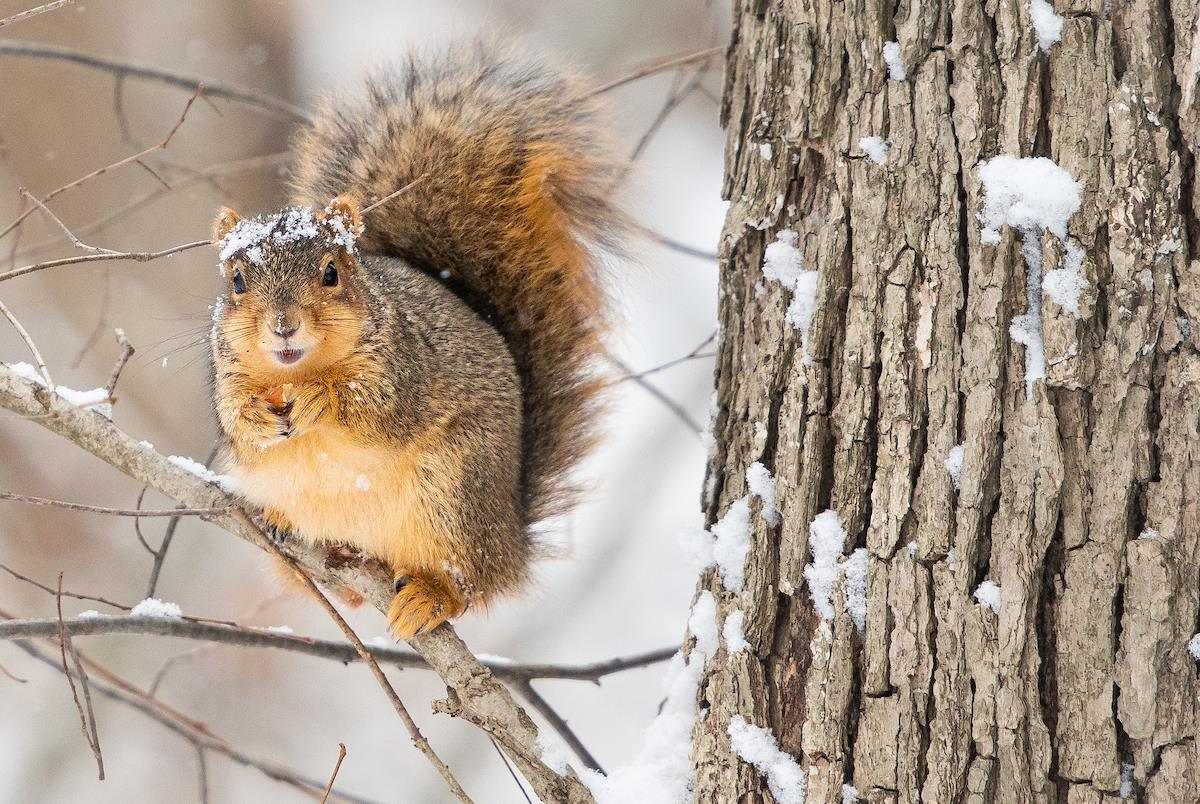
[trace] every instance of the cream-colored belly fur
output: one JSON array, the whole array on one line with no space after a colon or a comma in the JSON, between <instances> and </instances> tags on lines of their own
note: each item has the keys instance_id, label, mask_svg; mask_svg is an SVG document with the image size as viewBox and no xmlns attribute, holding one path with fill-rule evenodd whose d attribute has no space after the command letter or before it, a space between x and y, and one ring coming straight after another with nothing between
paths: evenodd
<instances>
[{"instance_id":1,"label":"cream-colored belly fur","mask_svg":"<svg viewBox=\"0 0 1200 804\"><path fill-rule=\"evenodd\" d=\"M440 490L429 488L429 480L445 474L429 470L444 463L438 456L420 453L417 448L378 447L355 443L338 427L323 424L255 454L251 463L232 459L229 472L236 480L244 497L261 508L280 513L292 524L295 535L313 541L348 542L388 562L394 569L439 568L447 557L444 535L436 532L430 506L437 504Z\"/></svg>"}]
</instances>

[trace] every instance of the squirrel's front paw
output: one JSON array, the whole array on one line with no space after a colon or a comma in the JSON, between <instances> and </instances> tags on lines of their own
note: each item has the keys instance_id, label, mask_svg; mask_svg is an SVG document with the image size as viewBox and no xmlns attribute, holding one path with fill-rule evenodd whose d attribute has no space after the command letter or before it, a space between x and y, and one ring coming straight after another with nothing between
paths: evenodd
<instances>
[{"instance_id":1,"label":"squirrel's front paw","mask_svg":"<svg viewBox=\"0 0 1200 804\"><path fill-rule=\"evenodd\" d=\"M293 534L293 526L282 513L273 509L263 509L262 518L264 525L263 529L268 538L277 545L282 545L288 541Z\"/></svg>"},{"instance_id":2,"label":"squirrel's front paw","mask_svg":"<svg viewBox=\"0 0 1200 804\"><path fill-rule=\"evenodd\" d=\"M265 449L284 441L292 435L292 425L287 415L282 415L265 400L260 398L253 398L243 411L242 422L245 438L260 448Z\"/></svg>"},{"instance_id":3,"label":"squirrel's front paw","mask_svg":"<svg viewBox=\"0 0 1200 804\"><path fill-rule=\"evenodd\" d=\"M267 536L277 545L282 545L286 543L292 535L291 530L283 526L272 524L268 524L266 531Z\"/></svg>"},{"instance_id":4,"label":"squirrel's front paw","mask_svg":"<svg viewBox=\"0 0 1200 804\"><path fill-rule=\"evenodd\" d=\"M466 603L455 581L448 574L419 571L399 576L395 582L396 596L390 608L388 616L390 630L399 638L407 640L418 634L431 630L445 621L461 615L466 609Z\"/></svg>"}]
</instances>

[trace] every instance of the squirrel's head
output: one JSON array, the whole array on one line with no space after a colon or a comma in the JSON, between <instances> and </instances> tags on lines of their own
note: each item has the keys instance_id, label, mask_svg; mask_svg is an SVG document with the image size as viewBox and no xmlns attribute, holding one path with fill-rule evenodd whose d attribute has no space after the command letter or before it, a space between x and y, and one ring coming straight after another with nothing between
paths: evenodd
<instances>
[{"instance_id":1,"label":"squirrel's head","mask_svg":"<svg viewBox=\"0 0 1200 804\"><path fill-rule=\"evenodd\" d=\"M236 360L248 369L276 377L319 370L343 358L355 348L362 330L365 295L358 276L359 266L354 241L363 228L355 202L338 197L323 210L290 207L274 213L243 219L229 207L219 211L214 223L213 240L219 250L221 272L227 288L218 305L214 329L224 341Z\"/></svg>"}]
</instances>

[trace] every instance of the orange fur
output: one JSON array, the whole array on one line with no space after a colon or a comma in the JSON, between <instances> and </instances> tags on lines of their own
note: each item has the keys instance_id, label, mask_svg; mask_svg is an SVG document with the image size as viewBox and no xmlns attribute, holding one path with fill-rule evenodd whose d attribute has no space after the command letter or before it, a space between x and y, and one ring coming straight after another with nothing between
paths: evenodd
<instances>
[{"instance_id":1,"label":"orange fur","mask_svg":"<svg viewBox=\"0 0 1200 804\"><path fill-rule=\"evenodd\" d=\"M539 554L531 526L568 509L576 496L570 473L592 444L601 383L593 371L605 322L598 264L587 243L614 244L626 222L610 201L614 164L606 159L592 95L586 84L528 61L524 54L484 44L469 46L441 60L409 63L409 76L375 80L362 107L343 102L322 112L296 142L295 201L299 206L247 220L224 208L213 225L222 247L226 293L213 337L215 407L228 442L229 468L246 498L305 540L352 545L383 560L402 579L388 618L394 633L407 638L528 583L530 561ZM411 188L379 205L364 224L356 200L372 203L411 183Z\"/></svg>"}]
</instances>

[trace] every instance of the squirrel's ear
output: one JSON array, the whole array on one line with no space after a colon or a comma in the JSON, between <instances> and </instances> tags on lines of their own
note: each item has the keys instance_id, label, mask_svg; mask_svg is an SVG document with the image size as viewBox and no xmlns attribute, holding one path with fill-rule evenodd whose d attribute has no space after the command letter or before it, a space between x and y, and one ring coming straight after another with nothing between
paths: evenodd
<instances>
[{"instance_id":1,"label":"squirrel's ear","mask_svg":"<svg viewBox=\"0 0 1200 804\"><path fill-rule=\"evenodd\" d=\"M213 229L212 238L214 242L219 242L241 221L240 215L232 209L227 207L223 207L218 212L213 224Z\"/></svg>"},{"instance_id":2,"label":"squirrel's ear","mask_svg":"<svg viewBox=\"0 0 1200 804\"><path fill-rule=\"evenodd\" d=\"M362 222L357 202L348 196L338 196L331 200L325 210L326 218L339 218L347 231L357 237L362 231Z\"/></svg>"}]
</instances>

